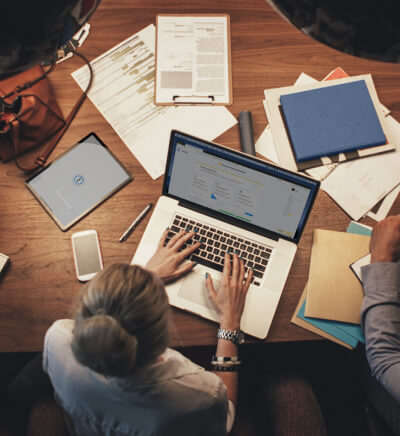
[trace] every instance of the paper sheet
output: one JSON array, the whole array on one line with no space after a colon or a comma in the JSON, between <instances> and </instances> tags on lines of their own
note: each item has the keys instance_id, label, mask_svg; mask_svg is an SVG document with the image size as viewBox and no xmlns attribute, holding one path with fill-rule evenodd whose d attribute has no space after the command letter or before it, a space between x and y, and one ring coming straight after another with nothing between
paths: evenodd
<instances>
[{"instance_id":1,"label":"paper sheet","mask_svg":"<svg viewBox=\"0 0 400 436\"><path fill-rule=\"evenodd\" d=\"M164 173L171 129L177 129L201 138L211 141L238 122L224 106L209 107L189 106L182 107L162 106L154 106L155 48L155 25L149 25L141 31L117 45L91 62L94 72L94 82L88 95L91 100L152 178L156 179ZM88 80L88 67L84 66L71 74L83 90Z\"/></svg>"},{"instance_id":2,"label":"paper sheet","mask_svg":"<svg viewBox=\"0 0 400 436\"><path fill-rule=\"evenodd\" d=\"M398 195L400 192L400 185L399 185L391 191L381 202L374 206L374 207L367 215L376 221L380 221L386 218L391 208L396 200Z\"/></svg>"},{"instance_id":3,"label":"paper sheet","mask_svg":"<svg viewBox=\"0 0 400 436\"><path fill-rule=\"evenodd\" d=\"M377 221L383 220L387 216L397 197L400 192L400 185L398 185L380 202L379 207L374 207L367 215L373 219ZM387 126L396 142L398 149L400 148L400 123L391 116L387 116Z\"/></svg>"},{"instance_id":4,"label":"paper sheet","mask_svg":"<svg viewBox=\"0 0 400 436\"><path fill-rule=\"evenodd\" d=\"M187 101L191 102L195 101L202 102L227 104L231 102L230 36L228 15L206 15L202 16L176 15L157 15L156 102L158 104Z\"/></svg>"},{"instance_id":5,"label":"paper sheet","mask_svg":"<svg viewBox=\"0 0 400 436\"><path fill-rule=\"evenodd\" d=\"M385 197L392 189L400 183L400 153L398 147L395 152L364 158L339 165L326 179L322 181L321 187L325 191L340 205L351 218L357 221L367 214L370 209L379 201Z\"/></svg>"},{"instance_id":6,"label":"paper sheet","mask_svg":"<svg viewBox=\"0 0 400 436\"><path fill-rule=\"evenodd\" d=\"M272 135L268 124L267 126L258 139L255 144L256 152L262 155L273 162L279 164L279 160L275 148L273 141Z\"/></svg>"}]
</instances>

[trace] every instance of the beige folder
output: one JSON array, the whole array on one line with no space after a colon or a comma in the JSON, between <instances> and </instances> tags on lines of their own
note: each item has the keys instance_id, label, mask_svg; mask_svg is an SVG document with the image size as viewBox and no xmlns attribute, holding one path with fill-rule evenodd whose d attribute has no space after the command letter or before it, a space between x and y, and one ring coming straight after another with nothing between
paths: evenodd
<instances>
[{"instance_id":1,"label":"beige folder","mask_svg":"<svg viewBox=\"0 0 400 436\"><path fill-rule=\"evenodd\" d=\"M360 324L360 312L362 301L364 295L362 285L350 268L350 264L368 253L370 237L368 236L326 230L316 229L314 233L310 266L307 299L305 311L305 316L338 321Z\"/></svg>"},{"instance_id":2,"label":"beige folder","mask_svg":"<svg viewBox=\"0 0 400 436\"><path fill-rule=\"evenodd\" d=\"M307 291L308 283L307 283L294 313L292 317L291 322L296 325L312 332L326 339L328 339L351 350L353 349L353 347L331 335L320 329L307 322L301 318L297 317L297 315L307 295Z\"/></svg>"}]
</instances>

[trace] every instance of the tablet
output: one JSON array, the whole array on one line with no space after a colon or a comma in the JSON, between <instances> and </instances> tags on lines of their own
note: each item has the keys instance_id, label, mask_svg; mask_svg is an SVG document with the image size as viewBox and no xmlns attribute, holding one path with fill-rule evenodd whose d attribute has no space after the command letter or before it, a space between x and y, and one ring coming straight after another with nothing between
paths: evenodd
<instances>
[{"instance_id":1,"label":"tablet","mask_svg":"<svg viewBox=\"0 0 400 436\"><path fill-rule=\"evenodd\" d=\"M83 217L133 179L130 174L122 165L95 133L90 133L77 144L68 150L25 182L27 187L63 231L68 229Z\"/></svg>"}]
</instances>

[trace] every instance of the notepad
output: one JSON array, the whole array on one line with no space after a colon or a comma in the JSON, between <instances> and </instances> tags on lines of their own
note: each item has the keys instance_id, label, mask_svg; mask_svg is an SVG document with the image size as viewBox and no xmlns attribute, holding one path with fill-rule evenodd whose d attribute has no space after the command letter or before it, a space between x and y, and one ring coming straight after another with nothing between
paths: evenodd
<instances>
[{"instance_id":1,"label":"notepad","mask_svg":"<svg viewBox=\"0 0 400 436\"><path fill-rule=\"evenodd\" d=\"M356 324L360 324L360 310L364 295L362 286L349 267L350 263L369 253L370 237L362 235L319 229L315 229L314 233L309 273L307 300L305 315L308 317L324 319Z\"/></svg>"},{"instance_id":2,"label":"notepad","mask_svg":"<svg viewBox=\"0 0 400 436\"><path fill-rule=\"evenodd\" d=\"M385 144L386 139L368 90L364 80L351 82L283 95L280 97L283 115L295 156L298 163L326 156L353 151L363 148L367 148Z\"/></svg>"}]
</instances>

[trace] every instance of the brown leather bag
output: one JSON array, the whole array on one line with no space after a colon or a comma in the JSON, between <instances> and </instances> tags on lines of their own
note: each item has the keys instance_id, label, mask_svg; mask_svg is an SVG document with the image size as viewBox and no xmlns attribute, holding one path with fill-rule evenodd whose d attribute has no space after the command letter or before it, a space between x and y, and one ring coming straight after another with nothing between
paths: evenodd
<instances>
[{"instance_id":1,"label":"brown leather bag","mask_svg":"<svg viewBox=\"0 0 400 436\"><path fill-rule=\"evenodd\" d=\"M90 79L87 88L74 107L68 117L64 120L47 76L54 68L54 64L45 72L41 66L36 66L24 72L0 82L0 158L4 162L14 159L18 167L25 171L33 171L44 165L48 157L63 135L82 104L91 85L93 72L90 64L84 56L79 53L74 53L82 58L89 67ZM22 167L16 157L48 142L48 144L32 165Z\"/></svg>"}]
</instances>

